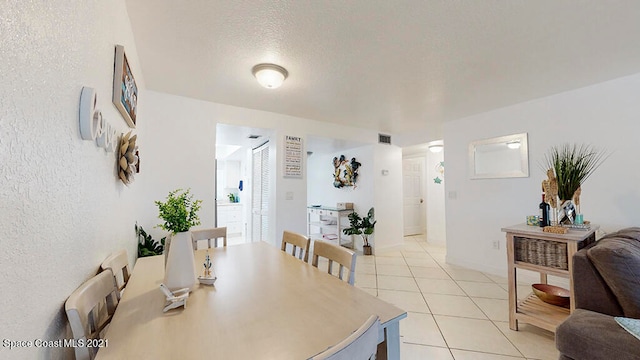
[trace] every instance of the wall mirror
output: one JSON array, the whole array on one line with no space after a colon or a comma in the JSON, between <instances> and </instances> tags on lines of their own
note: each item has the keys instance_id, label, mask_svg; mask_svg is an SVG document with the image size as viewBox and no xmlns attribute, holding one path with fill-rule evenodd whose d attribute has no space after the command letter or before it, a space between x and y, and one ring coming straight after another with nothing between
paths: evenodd
<instances>
[{"instance_id":1,"label":"wall mirror","mask_svg":"<svg viewBox=\"0 0 640 360\"><path fill-rule=\"evenodd\" d=\"M469 167L471 179L498 178L529 177L527 132L471 142L469 145Z\"/></svg>"}]
</instances>

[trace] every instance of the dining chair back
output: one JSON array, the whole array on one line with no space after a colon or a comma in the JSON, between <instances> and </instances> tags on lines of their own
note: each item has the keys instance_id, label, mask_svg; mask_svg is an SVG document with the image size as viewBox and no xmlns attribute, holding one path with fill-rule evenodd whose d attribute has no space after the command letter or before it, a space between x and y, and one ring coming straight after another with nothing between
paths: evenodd
<instances>
[{"instance_id":1,"label":"dining chair back","mask_svg":"<svg viewBox=\"0 0 640 360\"><path fill-rule=\"evenodd\" d=\"M87 344L88 340L98 339L102 338L111 319L118 303L118 292L112 271L107 269L85 282L70 295L65 304L65 309L71 328L74 339L80 344ZM94 358L99 348L98 347L74 346L76 360L89 360Z\"/></svg>"},{"instance_id":2,"label":"dining chair back","mask_svg":"<svg viewBox=\"0 0 640 360\"><path fill-rule=\"evenodd\" d=\"M194 230L191 230L191 234L193 243L194 250L197 250L197 245L198 241L203 240L207 240L207 248L214 248L218 246L218 239L222 238L223 242L223 246L227 247L227 227L218 227L216 228L210 228Z\"/></svg>"},{"instance_id":3,"label":"dining chair back","mask_svg":"<svg viewBox=\"0 0 640 360\"><path fill-rule=\"evenodd\" d=\"M377 352L378 339L380 322L378 316L372 315L354 332L342 341L313 357L309 360L364 360L375 359Z\"/></svg>"},{"instance_id":4,"label":"dining chair back","mask_svg":"<svg viewBox=\"0 0 640 360\"><path fill-rule=\"evenodd\" d=\"M130 270L127 251L123 249L112 254L105 259L101 265L101 268L103 271L109 269L111 270L114 276L117 288L119 289L118 295L120 298L125 287L129 280L131 271Z\"/></svg>"},{"instance_id":5,"label":"dining chair back","mask_svg":"<svg viewBox=\"0 0 640 360\"><path fill-rule=\"evenodd\" d=\"M356 253L353 251L340 246L334 245L330 243L322 241L314 241L314 245L312 263L313 266L318 267L320 257L326 258L328 261L328 273L332 275L332 270L333 262L337 262L339 264L338 277L344 281L343 274L345 268L349 271L348 282L350 285L354 285L355 279Z\"/></svg>"},{"instance_id":6,"label":"dining chair back","mask_svg":"<svg viewBox=\"0 0 640 360\"><path fill-rule=\"evenodd\" d=\"M291 254L304 262L308 262L309 251L310 243L310 239L301 234L288 231L285 230L283 233L281 248L282 251L287 252L287 244L289 244L292 250Z\"/></svg>"}]
</instances>

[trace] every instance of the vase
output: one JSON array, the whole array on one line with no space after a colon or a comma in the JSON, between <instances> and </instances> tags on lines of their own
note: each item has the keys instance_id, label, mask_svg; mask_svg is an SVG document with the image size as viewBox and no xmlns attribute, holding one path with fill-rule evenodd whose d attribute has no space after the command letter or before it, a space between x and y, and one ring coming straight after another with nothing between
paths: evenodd
<instances>
[{"instance_id":1,"label":"vase","mask_svg":"<svg viewBox=\"0 0 640 360\"><path fill-rule=\"evenodd\" d=\"M188 231L171 235L170 244L166 258L164 284L171 290L186 288L193 290L198 282L195 266L195 260L192 240L190 232Z\"/></svg>"}]
</instances>

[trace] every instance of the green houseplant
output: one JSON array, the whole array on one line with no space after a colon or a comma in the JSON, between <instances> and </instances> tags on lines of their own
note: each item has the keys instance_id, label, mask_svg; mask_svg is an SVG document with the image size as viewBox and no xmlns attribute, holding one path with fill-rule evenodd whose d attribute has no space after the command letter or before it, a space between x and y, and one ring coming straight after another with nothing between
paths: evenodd
<instances>
[{"instance_id":1,"label":"green houseplant","mask_svg":"<svg viewBox=\"0 0 640 360\"><path fill-rule=\"evenodd\" d=\"M602 163L605 159L605 154L588 145L575 145L563 144L565 145L552 147L545 157L545 164L548 169L553 169L558 185L558 196L561 201L570 200L581 185Z\"/></svg>"},{"instance_id":2,"label":"green houseplant","mask_svg":"<svg viewBox=\"0 0 640 360\"><path fill-rule=\"evenodd\" d=\"M170 289L177 289L186 288L193 289L197 283L193 245L191 234L188 230L192 227L200 224L200 220L197 214L201 207L202 200L194 200L190 190L177 189L168 193L166 202L154 201L159 210L159 218L164 221L157 226L172 233L165 247L165 273L164 284Z\"/></svg>"},{"instance_id":3,"label":"green houseplant","mask_svg":"<svg viewBox=\"0 0 640 360\"><path fill-rule=\"evenodd\" d=\"M166 202L156 201L155 202L159 209L159 216L164 222L157 226L174 234L188 231L191 227L202 224L197 213L201 207L202 200L193 200L193 196L190 192L190 189L185 190L181 189L177 189L168 193Z\"/></svg>"},{"instance_id":4,"label":"green houseplant","mask_svg":"<svg viewBox=\"0 0 640 360\"><path fill-rule=\"evenodd\" d=\"M357 212L350 213L348 217L350 222L350 227L342 230L345 235L360 235L363 240L363 254L367 255L371 255L372 251L371 247L369 243L369 236L373 234L375 225L377 221L374 218L374 209L372 206L365 217L361 217Z\"/></svg>"},{"instance_id":5,"label":"green houseplant","mask_svg":"<svg viewBox=\"0 0 640 360\"><path fill-rule=\"evenodd\" d=\"M547 171L548 180L543 181L542 186L545 193L545 201L549 203L556 212L554 215L556 223L573 223L573 217L577 207L577 212L580 213L580 204L581 186L586 180L603 162L607 156L604 152L600 151L589 145L575 145L564 144L564 145L552 147L545 156L544 161L545 170Z\"/></svg>"},{"instance_id":6,"label":"green houseplant","mask_svg":"<svg viewBox=\"0 0 640 360\"><path fill-rule=\"evenodd\" d=\"M166 237L163 237L159 242L153 239L142 227L135 224L135 229L138 240L138 257L144 257L157 255L161 255L164 250L165 241Z\"/></svg>"}]
</instances>

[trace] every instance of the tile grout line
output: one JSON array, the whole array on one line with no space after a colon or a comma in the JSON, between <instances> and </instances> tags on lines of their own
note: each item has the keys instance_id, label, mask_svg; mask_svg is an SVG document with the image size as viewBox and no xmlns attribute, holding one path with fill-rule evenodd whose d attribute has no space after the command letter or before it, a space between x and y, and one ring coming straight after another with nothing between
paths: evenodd
<instances>
[{"instance_id":1,"label":"tile grout line","mask_svg":"<svg viewBox=\"0 0 640 360\"><path fill-rule=\"evenodd\" d=\"M452 358L455 360L455 358L447 341L447 340L441 330L440 326L436 320L434 315L428 302L424 296L424 294L417 283L416 279L407 262L407 265L419 290L422 298L426 305L430 313L430 316L437 329ZM429 252L421 245L420 245L424 250L427 255L433 260L435 261ZM406 264L406 259L402 251L401 253Z\"/></svg>"},{"instance_id":2,"label":"tile grout line","mask_svg":"<svg viewBox=\"0 0 640 360\"><path fill-rule=\"evenodd\" d=\"M467 297L480 311L486 318L511 345L516 349L523 359L526 358L520 350L497 326L494 322L485 312L461 286L459 285L458 280L454 279L448 271L442 267L442 266L439 262L435 261L429 251L425 249L424 251L436 262L440 269L444 271L465 295L461 297ZM455 357L452 351L452 349L449 345L434 315L431 310L422 290L418 287L423 298L429 309L432 318L435 324L453 359L455 360ZM496 283L492 278L487 277L491 282L489 283ZM494 354L492 353L477 351L475 352L479 352L489 354ZM401 254L406 263L406 259L404 256L401 251ZM409 271L413 274L409 266ZM468 351L470 350L461 349L460 350ZM483 319L474 319L477 320L485 320ZM424 246L420 245L423 249L424 249ZM495 354L498 355L505 355L503 354ZM467 318L465 317L459 317L462 318ZM415 275L414 280L415 282ZM417 280L416 283L417 286Z\"/></svg>"}]
</instances>

